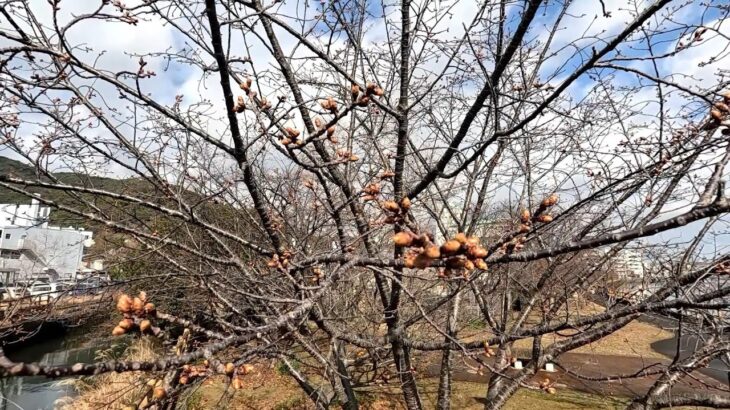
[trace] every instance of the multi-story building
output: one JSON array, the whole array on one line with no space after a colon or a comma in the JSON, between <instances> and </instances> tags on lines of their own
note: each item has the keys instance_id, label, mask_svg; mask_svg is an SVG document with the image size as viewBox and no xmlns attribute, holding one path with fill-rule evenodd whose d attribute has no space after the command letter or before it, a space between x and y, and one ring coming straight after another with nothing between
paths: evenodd
<instances>
[{"instance_id":1,"label":"multi-story building","mask_svg":"<svg viewBox=\"0 0 730 410\"><path fill-rule=\"evenodd\" d=\"M46 228L48 225L48 219L50 215L51 208L47 206L41 206L37 199L32 199L30 204L0 204L0 226L6 226L39 227Z\"/></svg>"},{"instance_id":2,"label":"multi-story building","mask_svg":"<svg viewBox=\"0 0 730 410\"><path fill-rule=\"evenodd\" d=\"M30 205L0 204L0 280L7 283L43 276L56 280L65 279L74 279L77 273L84 268L82 261L85 249L93 244L93 232L81 229L49 226L50 207L41 206L35 198Z\"/></svg>"}]
</instances>

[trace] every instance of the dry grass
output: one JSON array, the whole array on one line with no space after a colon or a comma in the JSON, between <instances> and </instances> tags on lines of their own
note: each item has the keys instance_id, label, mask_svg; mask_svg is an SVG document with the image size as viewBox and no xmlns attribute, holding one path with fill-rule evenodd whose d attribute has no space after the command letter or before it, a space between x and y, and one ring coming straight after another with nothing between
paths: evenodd
<instances>
[{"instance_id":1,"label":"dry grass","mask_svg":"<svg viewBox=\"0 0 730 410\"><path fill-rule=\"evenodd\" d=\"M257 374L246 388L235 392L227 388L223 379L214 379L200 387L194 405L188 405L189 409L200 410L222 408L237 410L259 409L284 410L313 409L312 403L301 391L293 380L270 369L265 369ZM510 399L505 408L509 410L520 410L528 408L561 409L617 409L626 407L626 399L605 397L581 393L570 390L561 390L555 395L523 389ZM367 410L404 409L401 393L395 384L383 387L360 390L358 396L362 408ZM452 400L452 409L483 409L486 386L481 383L455 382ZM436 408L437 379L425 379L419 384L425 409Z\"/></svg>"},{"instance_id":2,"label":"dry grass","mask_svg":"<svg viewBox=\"0 0 730 410\"><path fill-rule=\"evenodd\" d=\"M655 342L673 337L673 333L654 325L637 321L633 321L618 331L597 341L573 350L573 352L603 355L611 355L650 358L665 358L667 357L653 350L650 345ZM573 317L579 317L597 314L605 310L602 306L589 302L584 302L572 308ZM531 351L532 345L532 338L518 341L515 345L517 350ZM556 334L544 335L542 342L544 346L565 338ZM570 334L566 331L566 336Z\"/></svg>"},{"instance_id":3,"label":"dry grass","mask_svg":"<svg viewBox=\"0 0 730 410\"><path fill-rule=\"evenodd\" d=\"M71 380L78 393L76 397L64 399L59 404L57 408L62 410L123 409L139 401L146 390L144 372L117 373L113 372L91 377ZM124 359L143 361L152 360L158 357L158 352L150 338L143 338L137 340L128 347L122 355ZM101 352L99 359L107 360L114 358L111 351Z\"/></svg>"}]
</instances>

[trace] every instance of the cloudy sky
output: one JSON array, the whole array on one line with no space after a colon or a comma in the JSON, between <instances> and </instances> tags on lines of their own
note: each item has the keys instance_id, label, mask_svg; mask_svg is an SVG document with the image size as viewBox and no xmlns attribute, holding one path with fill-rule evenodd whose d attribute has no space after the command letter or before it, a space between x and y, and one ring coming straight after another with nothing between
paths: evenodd
<instances>
[{"instance_id":1,"label":"cloudy sky","mask_svg":"<svg viewBox=\"0 0 730 410\"><path fill-rule=\"evenodd\" d=\"M703 13L697 4L675 1L666 6L657 18L652 19L644 28L651 31L660 23L667 32L664 41L655 41L653 52L659 55L676 51L681 42L689 47L676 54L656 61L656 68L650 60L632 61L626 64L630 68L652 73L656 70L661 77L691 89L705 89L718 81L719 68L728 67L730 24L723 20L718 9ZM72 27L67 33L69 43L88 48L78 52L78 56L102 69L137 71L138 56L163 51L173 52L195 48L179 30L157 18L146 15L137 25L114 22L86 21ZM583 62L592 47L599 48L623 29L630 20L650 2L644 1L604 0L605 8L611 17L605 17L599 0L579 0L572 2L553 40L548 59L540 71L542 80L558 84ZM225 112L216 76L204 77L199 69L164 58L149 56L147 66L158 74L153 78L142 80L145 91L165 105L172 105L177 95L183 95L183 107L210 100L209 111L222 118ZM425 15L448 12L450 17L442 21L434 32L434 39L445 41L458 39L479 9L475 1L436 1L429 7ZM398 27L394 16L383 19L380 3L370 2L367 11L373 15L364 38L366 46L376 49L388 48L388 28ZM311 19L323 5L319 1L307 2L284 1L274 5L280 18L297 27L301 25L299 18ZM267 49L255 36L248 36L245 40L233 39L233 49L242 49L240 56L250 55L258 71L274 66L274 62ZM64 0L57 17L61 26L78 16L96 10L100 3L96 1L76 1ZM554 5L541 10L527 37L529 41L544 38L549 34L549 26L561 9ZM31 0L31 8L41 23L50 28L53 24L52 7L44 0ZM646 87L636 99L653 101L643 107L648 121L652 121L659 107L655 87ZM595 84L588 76L583 76L567 90L576 99L581 99ZM667 96L664 109L675 114L686 109L684 96L679 92ZM633 41L618 49L624 57L632 57L644 52L640 41ZM295 48L296 40L279 29L284 51L306 54L302 47ZM635 85L639 80L635 74L614 72L616 85ZM508 27L514 29L521 9L516 1L508 7ZM702 26L712 29L701 41L691 41L695 28ZM208 127L225 139L225 121L207 123ZM693 226L661 237L679 239L697 227ZM300 27L302 31L325 30L325 25L321 23ZM442 58L429 63L435 71L447 61ZM24 135L34 135L35 124L25 124ZM108 104L113 107L121 103L113 100L113 89L109 88ZM114 7L108 4L103 10L116 15L121 13ZM131 8L143 3L139 0L123 2ZM0 154L13 157L18 155L0 147ZM8 22L0 18L0 29L9 29ZM109 168L108 173L121 175L122 169ZM345 42L345 37L335 39L334 45ZM0 39L0 46L8 46L8 40ZM416 9L422 4L422 0L413 2ZM210 57L202 56L202 60L211 63ZM202 5L193 10L202 14ZM663 19L672 11L672 20ZM49 28L47 35L54 35Z\"/></svg>"}]
</instances>

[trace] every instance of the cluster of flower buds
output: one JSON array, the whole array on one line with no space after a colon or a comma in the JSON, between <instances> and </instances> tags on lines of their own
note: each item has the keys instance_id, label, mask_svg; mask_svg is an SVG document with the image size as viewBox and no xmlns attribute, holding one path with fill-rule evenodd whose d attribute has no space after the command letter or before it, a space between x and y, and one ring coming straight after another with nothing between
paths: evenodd
<instances>
[{"instance_id":1,"label":"cluster of flower buds","mask_svg":"<svg viewBox=\"0 0 730 410\"><path fill-rule=\"evenodd\" d=\"M238 113L243 113L245 111L246 107L244 100L244 97L239 95L237 98L233 108L232 107L233 112Z\"/></svg>"},{"instance_id":2,"label":"cluster of flower buds","mask_svg":"<svg viewBox=\"0 0 730 410\"><path fill-rule=\"evenodd\" d=\"M354 162L359 160L359 156L358 156L350 151L343 149L336 151L337 156L343 161L349 161Z\"/></svg>"},{"instance_id":3,"label":"cluster of flower buds","mask_svg":"<svg viewBox=\"0 0 730 410\"><path fill-rule=\"evenodd\" d=\"M441 255L439 247L433 243L433 236L425 233L418 235L410 231L397 232L393 237L393 241L396 246L405 247L409 248L404 257L404 263L406 267L422 269L430 266L434 260L438 259Z\"/></svg>"},{"instance_id":4,"label":"cluster of flower buds","mask_svg":"<svg viewBox=\"0 0 730 410\"><path fill-rule=\"evenodd\" d=\"M268 268L269 267L280 269L284 269L288 267L292 254L290 251L284 251L280 254L274 254L267 264Z\"/></svg>"},{"instance_id":5,"label":"cluster of flower buds","mask_svg":"<svg viewBox=\"0 0 730 410\"><path fill-rule=\"evenodd\" d=\"M522 209L520 216L520 220L521 224L519 228L519 233L526 233L530 231L533 223L537 222L544 223L548 223L552 222L553 218L547 211L559 202L559 198L557 194L553 193L542 201L533 216L528 209Z\"/></svg>"},{"instance_id":6,"label":"cluster of flower buds","mask_svg":"<svg viewBox=\"0 0 730 410\"><path fill-rule=\"evenodd\" d=\"M314 267L313 269L312 267L312 272L313 276L312 276L311 280L313 283L317 283L325 277L325 274L323 270L319 267Z\"/></svg>"},{"instance_id":7,"label":"cluster of flower buds","mask_svg":"<svg viewBox=\"0 0 730 410\"><path fill-rule=\"evenodd\" d=\"M234 389L239 390L244 388L244 376L245 376L254 372L255 368L252 364L241 364L237 369L233 363L227 363L225 366L225 371L228 376L232 378L232 385Z\"/></svg>"},{"instance_id":8,"label":"cluster of flower buds","mask_svg":"<svg viewBox=\"0 0 730 410\"><path fill-rule=\"evenodd\" d=\"M385 200L380 202L379 205L387 214L385 219L383 222L387 224L392 224L403 220L403 218L407 213L410 209L412 204L410 199L407 197L403 197L399 203L395 201L391 200Z\"/></svg>"},{"instance_id":9,"label":"cluster of flower buds","mask_svg":"<svg viewBox=\"0 0 730 410\"><path fill-rule=\"evenodd\" d=\"M495 350L491 348L487 342L485 341L483 344L484 350L484 354L486 358L494 357L496 353L495 354Z\"/></svg>"},{"instance_id":10,"label":"cluster of flower buds","mask_svg":"<svg viewBox=\"0 0 730 410\"><path fill-rule=\"evenodd\" d=\"M395 176L395 172L394 172L391 170L384 170L386 171L382 171L378 176L381 180L384 180L393 178Z\"/></svg>"},{"instance_id":11,"label":"cluster of flower buds","mask_svg":"<svg viewBox=\"0 0 730 410\"><path fill-rule=\"evenodd\" d=\"M338 140L335 135L336 131L336 125L334 124L326 128L326 134L329 141L333 144L337 144ZM314 124L317 129L323 129L325 125L324 121L319 117L314 118Z\"/></svg>"},{"instance_id":12,"label":"cluster of flower buds","mask_svg":"<svg viewBox=\"0 0 730 410\"><path fill-rule=\"evenodd\" d=\"M683 49L693 43L704 41L702 36L709 30L705 27L699 27L689 38L686 43L683 41L679 41L677 48L679 50Z\"/></svg>"},{"instance_id":13,"label":"cluster of flower buds","mask_svg":"<svg viewBox=\"0 0 730 410\"><path fill-rule=\"evenodd\" d=\"M363 195L362 199L365 201L370 201L377 200L377 196L381 193L381 188L379 183L370 183L364 187L362 191L364 195Z\"/></svg>"},{"instance_id":14,"label":"cluster of flower buds","mask_svg":"<svg viewBox=\"0 0 730 410\"><path fill-rule=\"evenodd\" d=\"M320 106L324 109L335 115L338 113L338 105L334 98L330 96L327 99L320 101Z\"/></svg>"},{"instance_id":15,"label":"cluster of flower buds","mask_svg":"<svg viewBox=\"0 0 730 410\"><path fill-rule=\"evenodd\" d=\"M154 304L147 301L147 295L143 290L138 297L133 298L126 294L122 294L119 298L117 304L118 311L123 314L123 318L113 330L112 335L119 336L137 329L143 334L147 333L158 334L160 329L152 325L151 319L156 317L156 309Z\"/></svg>"},{"instance_id":16,"label":"cluster of flower buds","mask_svg":"<svg viewBox=\"0 0 730 410\"><path fill-rule=\"evenodd\" d=\"M540 389L548 393L549 394L556 394L557 390L553 387L554 383L548 378L544 378L539 384Z\"/></svg>"},{"instance_id":17,"label":"cluster of flower buds","mask_svg":"<svg viewBox=\"0 0 730 410\"><path fill-rule=\"evenodd\" d=\"M445 242L440 248L442 256L445 258L446 268L440 272L440 276L445 277L451 276L454 271L461 271L465 276L474 269L487 270L487 265L484 259L488 254L488 250L482 246L479 238L475 236L471 236L467 237L464 233L457 233L453 238Z\"/></svg>"},{"instance_id":18,"label":"cluster of flower buds","mask_svg":"<svg viewBox=\"0 0 730 410\"><path fill-rule=\"evenodd\" d=\"M384 91L381 87L374 83L368 82L366 85L365 93L363 93L360 86L356 84L351 84L351 91L352 101L358 106L362 107L366 107L369 105L372 96L377 96L379 97L384 95Z\"/></svg>"},{"instance_id":19,"label":"cluster of flower buds","mask_svg":"<svg viewBox=\"0 0 730 410\"><path fill-rule=\"evenodd\" d=\"M440 247L434 244L432 236L427 234L417 235L409 231L404 231L394 235L393 240L396 245L410 248L404 256L405 267L423 269L432 265L435 260L441 259L445 262L446 268L441 274L445 276L450 276L453 270L471 271L476 268L486 270L487 265L484 259L489 252L481 246L479 238L473 236L469 237L462 233L457 234L451 239L447 241Z\"/></svg>"},{"instance_id":20,"label":"cluster of flower buds","mask_svg":"<svg viewBox=\"0 0 730 410\"><path fill-rule=\"evenodd\" d=\"M199 365L187 365L187 364L182 367L178 381L182 385L186 385L198 378L207 376L211 373L207 361L203 364Z\"/></svg>"},{"instance_id":21,"label":"cluster of flower buds","mask_svg":"<svg viewBox=\"0 0 730 410\"><path fill-rule=\"evenodd\" d=\"M284 127L284 134L280 136L279 140L282 145L287 146L291 144L300 144L304 142L300 140L299 141L300 131L295 128L291 127Z\"/></svg>"}]
</instances>

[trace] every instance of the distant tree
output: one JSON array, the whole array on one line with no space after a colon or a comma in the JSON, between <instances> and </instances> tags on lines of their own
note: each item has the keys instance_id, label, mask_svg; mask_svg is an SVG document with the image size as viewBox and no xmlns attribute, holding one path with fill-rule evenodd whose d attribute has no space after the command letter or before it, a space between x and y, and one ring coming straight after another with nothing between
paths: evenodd
<instances>
[{"instance_id":1,"label":"distant tree","mask_svg":"<svg viewBox=\"0 0 730 410\"><path fill-rule=\"evenodd\" d=\"M35 167L36 176L0 175L0 186L28 196L40 188L63 194L40 202L113 232L125 255L152 267L145 296L120 298L123 319L114 334L142 332L167 337L166 326L181 325L197 336L186 351L150 362L102 362L60 367L0 360L0 377L36 374L51 377L143 370L168 374L151 398L153 405L171 406L177 396L213 373L229 374L235 389L257 358L278 358L317 407L358 408L358 388L389 381L399 386L407 409L422 409L418 363L436 357L439 362L438 408L450 409L454 373L463 359L490 372L484 408L500 409L520 387L555 392L552 384L532 381L538 370L564 353L605 338L646 314L673 315L702 341L694 353L634 374L607 374L597 380L657 376L653 387L630 404L634 409L684 405L728 406L727 398L716 390L696 397L669 394L673 385L714 359L728 359L727 323L730 263L725 236L730 203L724 191L730 157L727 6L721 2L628 2L617 7L600 1L395 2L341 1L264 3L259 0L98 2L7 0L0 4L0 134L5 152ZM650 291L619 303L604 300L596 290L612 278L610 264L625 246L641 237L646 246L672 247L680 259L663 265ZM530 362L521 370L509 369L517 340L531 340ZM606 304L604 312L584 314L574 304L582 300ZM99 176L114 176L124 182L110 190L93 183ZM194 378L185 365L205 360L207 364ZM467 331L472 323L485 323L481 334ZM73 172L77 180L58 179L58 172ZM167 312L146 303L172 306Z\"/></svg>"}]
</instances>

